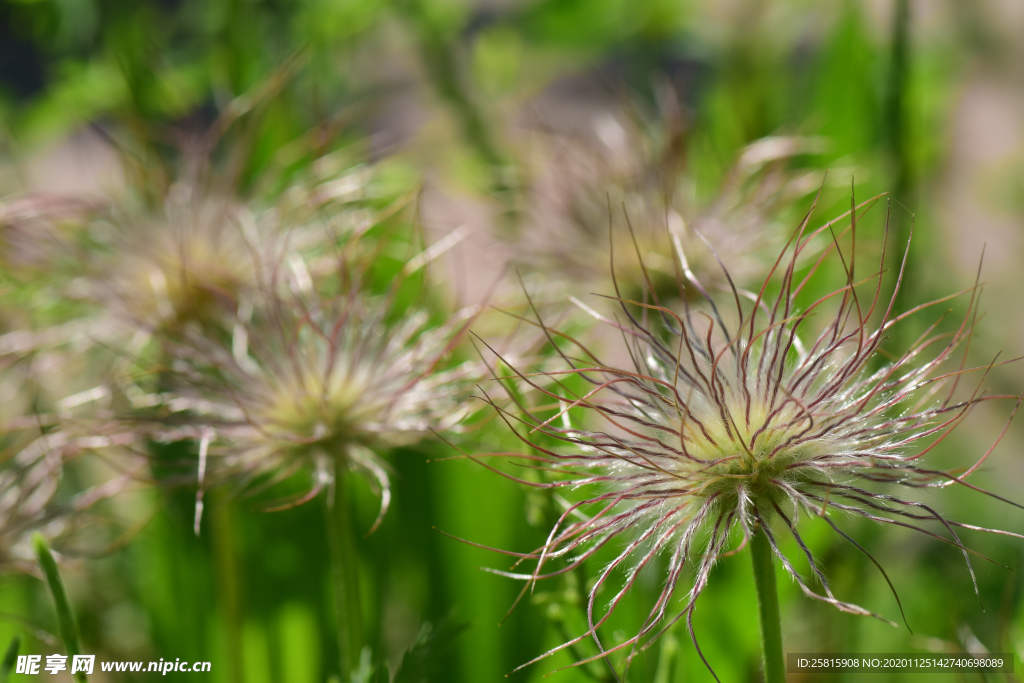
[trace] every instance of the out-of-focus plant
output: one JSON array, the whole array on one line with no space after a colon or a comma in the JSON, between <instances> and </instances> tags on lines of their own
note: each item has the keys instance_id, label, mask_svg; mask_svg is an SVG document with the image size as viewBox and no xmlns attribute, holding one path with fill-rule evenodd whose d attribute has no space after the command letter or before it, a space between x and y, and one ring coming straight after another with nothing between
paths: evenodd
<instances>
[{"instance_id":1,"label":"out-of-focus plant","mask_svg":"<svg viewBox=\"0 0 1024 683\"><path fill-rule=\"evenodd\" d=\"M33 544L38 562L54 600L60 634L68 657L74 658L81 653L78 624L67 596L63 581L56 563L45 539L42 535L37 533L33 538ZM84 683L87 681L85 672L80 671L72 675L78 683Z\"/></svg>"},{"instance_id":2,"label":"out-of-focus plant","mask_svg":"<svg viewBox=\"0 0 1024 683\"><path fill-rule=\"evenodd\" d=\"M18 653L20 646L20 637L14 636L6 651L3 659L0 663L0 683L7 683L11 674L15 669Z\"/></svg>"},{"instance_id":3,"label":"out-of-focus plant","mask_svg":"<svg viewBox=\"0 0 1024 683\"><path fill-rule=\"evenodd\" d=\"M65 247L69 243L73 243L86 215L96 208L95 203L82 198L50 195L30 195L17 199L5 201L0 208L0 252L6 275L23 281L55 274L68 266L72 256Z\"/></svg>"},{"instance_id":4,"label":"out-of-focus plant","mask_svg":"<svg viewBox=\"0 0 1024 683\"><path fill-rule=\"evenodd\" d=\"M68 131L106 117L128 126L143 146L135 149L148 163L175 150L168 125L190 119L199 123L211 120L275 71L299 50L304 50L310 67L301 82L289 85L289 96L276 102L272 114L248 129L252 150L250 171L256 171L285 143L297 133L329 118L335 107L362 87L357 72L346 68L344 57L353 57L381 20L387 6L380 3L273 2L247 6L226 0L209 3L126 3L115 0L98 0L72 5L48 1L9 5L11 34L34 48L34 57L42 63L32 82L23 85L29 96L23 101L7 103L17 137L25 142Z\"/></svg>"},{"instance_id":5,"label":"out-of-focus plant","mask_svg":"<svg viewBox=\"0 0 1024 683\"><path fill-rule=\"evenodd\" d=\"M205 489L238 487L253 495L301 471L311 476L312 490L282 507L310 500L327 485L331 552L335 569L341 675L346 678L361 662L363 622L347 481L349 469L366 473L382 498L381 517L391 497L385 454L457 423L468 412L464 387L470 366L455 367L450 356L468 328L471 311L448 319L442 299L421 288L425 266L459 239L458 235L426 249L400 212L408 206L416 185L399 161L366 162L366 144L343 133L343 115L302 130L280 128L265 149L262 125L275 117L277 95L296 84L296 64L312 59L307 51L223 105L203 134L189 135L187 123L122 121L109 132L122 155L128 187L124 195L86 203L90 211L76 211L58 240L62 256L75 255L75 278L63 278L50 293L74 304L68 333L52 343L84 342L113 359L100 371L85 374L100 384L71 398L75 406L105 400L75 426L94 430L97 449L109 445L112 460L145 449L159 482L169 485L198 481L195 527L198 534ZM47 203L9 202L8 225L64 225L65 208L83 200L60 198ZM186 475L169 474L160 450L188 451L198 445L198 458L186 458ZM51 343L37 333L20 345L37 352Z\"/></svg>"},{"instance_id":6,"label":"out-of-focus plant","mask_svg":"<svg viewBox=\"0 0 1024 683\"><path fill-rule=\"evenodd\" d=\"M851 614L880 616L837 597L796 527L801 515L820 518L861 552L868 552L833 520L844 514L913 529L960 549L977 590L971 558L956 528L1020 536L948 519L930 505L899 492L959 485L1010 503L968 481L994 450L1007 428L972 462L952 470L938 469L925 459L980 402L1019 396L983 394L980 386L993 366L967 367L965 354L977 317L978 285L902 312L894 311L895 294L882 296L883 253L878 270L864 276L856 269L858 222L877 197L810 231L810 212L777 259L756 294L730 288L730 299L715 297L689 276L679 286L695 286L706 301L677 310L617 297L625 323L594 315L623 333L633 368L610 364L568 335L547 329L552 344L557 338L565 369L535 373L512 370L522 390L534 390L554 404L531 408L518 399L519 413L495 407L530 451L521 460L551 475L540 482L506 474L533 486L574 492L541 548L525 553L508 553L534 569L499 573L525 582L524 594L540 580L571 573L592 559L608 557L587 593L585 631L527 664L592 639L599 651L581 665L625 650L622 667L683 618L700 654L691 620L717 560L750 546L760 611L766 681L785 681L775 570L778 562L805 594ZM667 557L664 585L637 633L608 648L601 633L643 572ZM960 296L970 297L966 311L951 332L938 332L943 314L901 355L887 354L881 347L888 332L909 317ZM806 289L830 254L841 263L844 284L816 300L807 300ZM817 593L780 548L780 527L792 535L824 593ZM800 267L800 254L822 236L830 241L813 263ZM677 608L673 598L690 562L695 566L694 581ZM956 392L973 373L981 380L961 398ZM812 331L812 317L831 306L833 311ZM585 379L582 392L567 386L565 376ZM895 588L879 562L868 554L894 592ZM615 582L622 583L609 598L601 595ZM878 355L889 360L880 370L872 362ZM840 232L836 223L848 216L850 225ZM680 270L685 256L675 255Z\"/></svg>"},{"instance_id":7,"label":"out-of-focus plant","mask_svg":"<svg viewBox=\"0 0 1024 683\"><path fill-rule=\"evenodd\" d=\"M56 545L74 555L80 544L91 545L103 536L100 528L108 526L104 516L96 513L98 504L129 489L143 474L135 463L97 482L90 480L99 472L78 472L76 486L69 491L60 489L68 464L94 450L133 440L132 434L98 437L82 432L71 417L73 402L56 402L53 411L48 413L30 412L33 403L46 405L51 399L46 396L30 396L34 391L41 394L24 373L13 372L12 365L4 369L2 386L5 393L14 395L14 400L5 400L2 431L0 437L0 573L15 572L38 574L32 537L37 536L48 545Z\"/></svg>"},{"instance_id":8,"label":"out-of-focus plant","mask_svg":"<svg viewBox=\"0 0 1024 683\"><path fill-rule=\"evenodd\" d=\"M389 294L374 296L364 288L372 276L357 239L339 251L332 276L314 282L306 261L295 251L281 262L265 264L270 277L236 318L230 339L198 334L167 346L171 369L161 377L163 392L137 395L134 402L163 414L156 433L168 431L164 424L187 425L199 444L199 488L229 483L266 485L305 470L313 481L308 493L268 506L278 510L310 501L327 487L331 554L335 569L342 673L355 670L362 650L362 618L347 478L351 470L367 476L381 497L381 518L387 510L392 494L383 453L428 437L432 429L451 429L469 413L466 383L474 377L471 365L443 369L467 329L472 312L439 325L426 310L394 303L400 280ZM398 277L407 277L416 267L415 263ZM197 499L196 529L202 508Z\"/></svg>"},{"instance_id":9,"label":"out-of-focus plant","mask_svg":"<svg viewBox=\"0 0 1024 683\"><path fill-rule=\"evenodd\" d=\"M184 180L171 184L159 209L138 205L133 196L110 203L87 220L88 262L74 294L89 303L114 362L93 395L110 397L89 422L102 440L112 434L133 435L132 443L115 443L113 457L162 442L197 447L198 454L178 465L154 459L164 485L198 482L195 529L198 535L207 488L235 489L251 496L301 472L310 477L309 492L266 508L288 508L313 499L327 487L331 553L335 570L341 671L346 677L361 664L363 620L348 489L348 471L364 473L381 496L382 517L392 496L384 456L394 448L419 442L434 429L450 429L468 414L467 393L473 365L454 365L453 354L478 310L447 316L443 302L422 288L425 267L459 239L457 235L425 250L399 213L408 205L408 184L388 169L348 163L350 149L324 155L284 190L245 202L238 195L206 193L207 187ZM197 165L193 180L214 171ZM395 235L396 230L413 233L412 239Z\"/></svg>"},{"instance_id":10,"label":"out-of-focus plant","mask_svg":"<svg viewBox=\"0 0 1024 683\"><path fill-rule=\"evenodd\" d=\"M92 254L94 274L90 282L95 300L106 303L109 311L135 328L178 337L185 327L223 325L237 309L239 301L257 286L256 263L249 249L262 247L247 241L245 218L237 213L244 210L227 202L186 196L181 199L174 195L189 195L190 189L182 188L163 203L166 216L134 215L115 206L108 236L102 235L104 242Z\"/></svg>"},{"instance_id":11,"label":"out-of-focus plant","mask_svg":"<svg viewBox=\"0 0 1024 683\"><path fill-rule=\"evenodd\" d=\"M448 358L465 333L475 309L440 323L425 309L394 303L399 283L390 294L374 295L362 286L371 277L356 243L338 253L331 285L313 278L308 263L294 251L281 263L264 264L270 275L265 288L250 293L249 305L236 316L229 339L198 333L167 345L171 367L161 379L160 394L138 392L135 403L192 415L187 421L209 429L228 445L211 453L206 476L251 479L264 472L290 472L307 465L313 475L312 499L332 477L332 458L340 458L345 466L363 470L381 485L386 510L389 493L384 466L373 452L415 442L437 429L451 428L467 414L463 383L472 377L470 364L443 371Z\"/></svg>"},{"instance_id":12,"label":"out-of-focus plant","mask_svg":"<svg viewBox=\"0 0 1024 683\"><path fill-rule=\"evenodd\" d=\"M81 612L85 639L122 652L108 625L141 610L127 630L164 655L189 647L224 659L229 680L275 678L292 656L317 672L312 623L332 631L318 595L274 622L289 589L265 591L261 582L289 577L288 586L322 584L313 553L296 569L288 560L322 538L316 521L294 530L287 520L310 518L304 508L269 518L244 510L234 492L307 495L318 482L314 446L285 438L334 423L330 401L293 401L291 412L317 415L282 430L236 418L281 394L333 396L330 381L300 380L313 372L287 370L289 390L264 380L280 375L267 359L286 356L265 314L282 306L315 367L324 367L323 320L302 317L284 302L309 300L290 261L295 253L319 301L345 311L336 282L339 247L356 239L365 247L354 260L374 264L358 287L362 321L419 342L443 325L443 306L409 304L426 281L414 276L390 299L390 281L420 249L406 237L404 211L416 189L406 164L380 156L393 141L407 140L423 167L458 163L471 190L498 195L529 241L519 261L560 273L558 295L609 287L606 185L611 185L615 266L624 299L703 308L699 286L686 281L686 301L678 301L682 261L661 246L677 236L691 274L712 298L730 283L694 227L714 246L737 286L769 265L760 256L781 247L786 208L803 167L829 168L844 189L851 175L875 192L909 180L926 196L947 139L940 131L959 69L972 62L944 43L921 40L913 11L878 32L857 3L808 8L805 3L719 3L550 0L513 4L401 1L144 2L35 0L1 7L0 99L3 154L22 160L55 138L88 125L118 151L127 190L112 200L35 195L7 201L0 213L0 354L27 353L49 376L18 388L20 417L74 460L57 499L86 485L78 476L79 453L128 438L133 450L98 448L114 466L133 453L148 460L165 519L144 532L144 543L95 564L132 578L96 584L125 587L116 597L106 590ZM416 618L438 621L450 602L502 600L459 573L454 552L415 536L419 514L399 505L362 551L392 540L411 563L376 565L363 593L390 590L398 580L422 601L411 608L389 593L389 614L368 616L395 662L415 634ZM659 101L666 81L678 88L681 126L629 126L622 154L564 131L616 119L616 101ZM416 503L465 520L460 485L494 501L502 484L428 476L411 458L388 457L394 443L371 430L358 438L402 473L416 473ZM478 621L459 658L476 680L536 647L542 629L505 627L502 653ZM589 576L580 566L556 589L533 596L565 639L582 631ZM770 144L823 137L829 145L742 168L733 164L767 137ZM509 132L525 118L555 123L541 145L541 173L526 162L524 138ZM188 539L193 490L202 459L208 497L211 533ZM533 525L550 530L562 514L560 497L547 488L528 500ZM831 585L862 605L866 558L844 563ZM517 505L495 505L485 523L518 535ZM524 268L525 285L548 324L552 301ZM3 158L0 193L32 175ZM904 277L894 311L903 309L928 278ZM922 330L912 318L888 331L905 346ZM373 525L373 496L353 501L362 528ZM561 376L569 401L588 392L581 377ZM656 679L668 681L674 649L661 649ZM356 651L352 667L369 676L380 661ZM841 207L847 198L828 185L818 206ZM430 310L422 329L400 320L403 311ZM217 573L217 599L185 601L208 590L206 573ZM434 132L447 115L465 143ZM846 646L845 633L832 622L818 631ZM805 245L798 273L828 241ZM896 281L900 254L892 250L885 291ZM603 662L584 669L597 680L611 680ZM569 648L578 660L597 651L582 641ZM302 462L300 475L278 484L291 462ZM537 484L551 481L528 467L518 474ZM378 409L369 401L349 407L364 416ZM739 229L732 240L709 218ZM638 579L638 602L655 589ZM79 436L81 427L96 427L102 438ZM821 270L836 275L842 264L822 263ZM532 223L558 231L538 237ZM534 432L547 448L557 438ZM50 193L48 174L34 180ZM390 314L370 308L393 301ZM730 600L746 588L733 582Z\"/></svg>"},{"instance_id":13,"label":"out-of-focus plant","mask_svg":"<svg viewBox=\"0 0 1024 683\"><path fill-rule=\"evenodd\" d=\"M782 212L818 186L819 180L787 167L794 157L820 151L824 141L794 137L767 137L745 147L723 179L716 197L709 200L697 196L694 177L687 172L685 159L686 131L676 108L675 115L663 114L658 124L624 126L608 112L599 120L594 139L549 136L538 144L542 158L530 189L526 222L516 247L522 260L558 279L590 285L606 283L610 257L630 298L640 299L646 283L663 302L682 296L676 281L685 274L710 290L726 286L728 276L741 288L763 267L765 256L785 242ZM684 259L678 263L662 255L667 240ZM719 255L728 257L730 267L728 274L717 261ZM692 287L688 296L699 297L698 289Z\"/></svg>"},{"instance_id":14,"label":"out-of-focus plant","mask_svg":"<svg viewBox=\"0 0 1024 683\"><path fill-rule=\"evenodd\" d=\"M59 448L47 448L51 441L46 438L33 442L17 452L11 452L5 457L0 475L0 516L2 520L3 556L0 562L0 571L20 571L32 573L36 568L31 547L31 535L46 529L51 538L65 531L66 517L58 513L52 501L59 482L63 464Z\"/></svg>"}]
</instances>

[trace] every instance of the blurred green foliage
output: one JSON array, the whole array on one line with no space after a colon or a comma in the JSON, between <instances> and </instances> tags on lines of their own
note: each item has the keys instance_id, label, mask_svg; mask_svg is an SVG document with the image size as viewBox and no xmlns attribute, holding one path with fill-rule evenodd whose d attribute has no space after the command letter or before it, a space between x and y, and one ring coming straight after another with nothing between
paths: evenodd
<instances>
[{"instance_id":1,"label":"blurred green foliage","mask_svg":"<svg viewBox=\"0 0 1024 683\"><path fill-rule=\"evenodd\" d=\"M895 15L872 17L861 3L740 0L732 13L698 0L555 0L478 4L448 0L6 0L0 8L0 30L9 45L0 64L0 107L6 144L21 160L40 146L89 125L103 132L131 170L165 168L166 176L149 199L156 205L186 164L179 133L202 133L228 121L208 151L241 197L273 197L332 150L371 157L394 91L412 87L455 134L417 141L378 175L379 197L393 197L414 188L416 173L433 168L484 200L511 207L522 200L524 176L506 126L521 106L569 81L591 79L654 120L661 85L669 83L684 113L684 165L702 198L711 197L742 147L769 134L824 136L828 149L792 162L817 174L830 169L817 215L824 218L848 208L852 180L859 199L898 187L891 234L905 238L914 212L920 225L934 219L927 199L946 152L941 134L966 47L916 37L913 11L902 58L894 59ZM212 491L200 537L192 533L195 485L150 490L151 520L102 556L66 573L82 632L82 651L108 659L212 660L211 683L339 681L322 498L283 512L263 513L262 504L303 490L301 474L253 500L230 490ZM542 545L556 503L503 479L436 442L390 453L395 503L378 531L364 538L377 514L378 500L361 479L352 478L367 643L372 652L364 681L443 682L540 681L548 672L594 653L590 642L512 674L511 670L584 630L581 603L591 577L580 571L549 582L506 616L520 585L477 568L508 566L503 557L437 532L521 552ZM980 610L959 555L948 547L851 521L846 529L888 567L915 633L843 614L806 600L789 584L780 585L787 651L904 651L967 646L967 633L995 651L1017 650L1024 623L1018 574L979 562ZM703 650L722 681L756 681L760 677L755 598L748 556L723 560L697 608L694 626ZM0 646L21 637L21 653L52 653L57 624L41 581L17 575L0 584ZM888 587L869 561L811 519L805 536L830 572L837 595L891 616L897 612ZM629 680L661 683L711 679L681 627L634 663ZM661 573L653 569L607 629L612 644L642 624L644 598L658 592ZM961 491L946 491L945 508L975 523L1019 530L998 520L1005 512ZM521 448L496 419L459 442L469 453ZM195 443L153 451L155 476L165 460L188 472L195 468ZM1021 545L1000 537L976 539L977 549L1015 568ZM409 255L383 255L371 286L383 292ZM557 673L557 681L611 681L601 662ZM928 299L940 275L921 272L909 285L912 303ZM933 238L926 235L912 249L916 262L934 263ZM864 241L881 238L886 208L876 207ZM969 440L950 444L937 454L954 464L958 449L979 447ZM810 197L791 209L793 226L808 206ZM416 300L416 280L400 296ZM34 285L27 283L14 296L29 297Z\"/></svg>"}]
</instances>

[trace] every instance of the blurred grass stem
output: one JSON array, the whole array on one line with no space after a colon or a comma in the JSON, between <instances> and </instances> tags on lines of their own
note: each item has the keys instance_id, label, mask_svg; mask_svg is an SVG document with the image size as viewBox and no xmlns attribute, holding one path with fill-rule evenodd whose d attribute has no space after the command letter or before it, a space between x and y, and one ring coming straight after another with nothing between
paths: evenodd
<instances>
[{"instance_id":1,"label":"blurred grass stem","mask_svg":"<svg viewBox=\"0 0 1024 683\"><path fill-rule=\"evenodd\" d=\"M893 181L892 195L900 202L906 202L911 189L911 172L910 147L907 137L905 94L907 88L910 63L910 9L909 0L897 0L894 7L892 30L890 63L886 83L884 132L886 145L892 167Z\"/></svg>"},{"instance_id":2,"label":"blurred grass stem","mask_svg":"<svg viewBox=\"0 0 1024 683\"><path fill-rule=\"evenodd\" d=\"M227 496L218 490L211 513L215 574L219 598L224 614L226 643L228 652L228 669L227 680L231 683L242 683L244 679L244 669L242 635L243 624L242 601L240 581L242 574L239 566L237 552L232 542L236 537L234 512Z\"/></svg>"},{"instance_id":3,"label":"blurred grass stem","mask_svg":"<svg viewBox=\"0 0 1024 683\"><path fill-rule=\"evenodd\" d=\"M357 556L353 537L350 505L347 494L347 481L349 468L348 457L343 448L338 448L333 456L334 480L333 496L327 498L326 514L335 598L341 680L346 682L357 664L362 646L362 626Z\"/></svg>"},{"instance_id":4,"label":"blurred grass stem","mask_svg":"<svg viewBox=\"0 0 1024 683\"><path fill-rule=\"evenodd\" d=\"M490 188L509 208L514 205L513 193L515 184L507 177L508 161L495 140L495 134L486 114L473 94L466 78L459 52L459 32L456 26L439 24L436 18L432 17L425 0L408 0L406 5L411 22L418 36L423 63L428 77L436 92L454 113L461 128L465 139L491 172Z\"/></svg>"},{"instance_id":5,"label":"blurred grass stem","mask_svg":"<svg viewBox=\"0 0 1024 683\"><path fill-rule=\"evenodd\" d=\"M32 540L37 558L46 580L55 604L60 635L65 647L66 655L73 660L74 656L81 654L78 627L57 566L45 539L40 534L36 534ZM79 683L87 683L86 674L78 671L73 678Z\"/></svg>"},{"instance_id":6,"label":"blurred grass stem","mask_svg":"<svg viewBox=\"0 0 1024 683\"><path fill-rule=\"evenodd\" d=\"M758 603L764 665L765 683L782 683L786 682L782 645L780 613L772 548L763 530L758 529L753 535L750 545Z\"/></svg>"},{"instance_id":7,"label":"blurred grass stem","mask_svg":"<svg viewBox=\"0 0 1024 683\"><path fill-rule=\"evenodd\" d=\"M910 0L896 0L893 9L890 60L885 91L883 128L885 149L889 160L892 198L905 207L913 205L913 171L911 155L911 140L908 134L908 122L906 94L910 77L911 61L911 13ZM901 309L910 308L910 301L915 301L914 290L918 279L913 273L916 268L916 259L909 259L902 280L902 285L896 296L896 308ZM912 228L906 220L896 220L893 224L894 245L905 245L909 240ZM891 281L889 285L893 287L900 271L902 248L896 248L891 251L892 261L889 267ZM895 340L900 343L909 343L914 336L910 327L896 333L909 338Z\"/></svg>"},{"instance_id":8,"label":"blurred grass stem","mask_svg":"<svg viewBox=\"0 0 1024 683\"><path fill-rule=\"evenodd\" d=\"M8 683L11 674L15 669L18 653L20 646L20 636L15 636L12 640L8 648L0 665L0 683Z\"/></svg>"}]
</instances>

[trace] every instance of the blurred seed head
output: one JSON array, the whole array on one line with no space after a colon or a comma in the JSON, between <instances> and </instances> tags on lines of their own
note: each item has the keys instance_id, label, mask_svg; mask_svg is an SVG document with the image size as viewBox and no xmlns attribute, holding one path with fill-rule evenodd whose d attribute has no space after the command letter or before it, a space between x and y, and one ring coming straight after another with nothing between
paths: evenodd
<instances>
[{"instance_id":1,"label":"blurred seed head","mask_svg":"<svg viewBox=\"0 0 1024 683\"><path fill-rule=\"evenodd\" d=\"M273 313L275 320L254 322L245 327L250 346L243 357L235 347L230 362L223 350L208 349L225 385L235 396L231 403L247 417L243 432L250 444L260 450L301 452L357 444L374 448L386 448L413 443L429 433L430 428L448 429L465 416L466 408L451 404L458 393L450 382L462 373L430 375L445 358L461 321L432 330L425 312L414 312L398 324L386 320L387 303L373 297L347 297L343 308L303 317L282 307Z\"/></svg>"},{"instance_id":2,"label":"blurred seed head","mask_svg":"<svg viewBox=\"0 0 1024 683\"><path fill-rule=\"evenodd\" d=\"M383 453L400 446L414 444L435 430L450 430L468 415L470 383L479 375L475 362L452 366L451 353L463 337L476 310L468 310L440 322L418 303L397 302L398 283L410 273L402 273L388 291L375 293L370 283L372 262L357 239L335 253L334 258L316 257L317 266L293 250L268 269L269 277L240 307L229 335L192 334L168 344L169 368L160 381L167 390L155 393L137 385L126 390L138 408L171 413L153 427L170 434L175 423L202 443L201 486L233 482L247 487L265 474L276 480L303 471L312 472L311 491L286 504L305 502L331 481L338 453L347 466L365 473L382 493L385 507L390 493ZM329 260L335 267L331 276L323 268Z\"/></svg>"},{"instance_id":3,"label":"blurred seed head","mask_svg":"<svg viewBox=\"0 0 1024 683\"><path fill-rule=\"evenodd\" d=\"M7 274L22 280L67 276L69 265L73 273L77 254L74 247L80 236L81 227L99 207L99 202L80 197L53 195L29 195L24 197L9 198L0 203L0 260Z\"/></svg>"},{"instance_id":4,"label":"blurred seed head","mask_svg":"<svg viewBox=\"0 0 1024 683\"><path fill-rule=\"evenodd\" d=\"M48 510L60 480L62 463L58 449L39 448L47 442L43 440L34 443L24 450L7 453L0 468L0 549L0 572L16 571L37 574L30 538L34 532L40 532L51 541L63 531L63 519Z\"/></svg>"},{"instance_id":5,"label":"blurred seed head","mask_svg":"<svg viewBox=\"0 0 1024 683\"><path fill-rule=\"evenodd\" d=\"M35 421L45 425L48 416L33 416L7 423L3 437L4 446L0 453L0 573L19 572L40 575L32 545L32 536L38 533L55 549L80 548L92 554L101 552L110 539L101 539L110 521L93 513L96 505L129 489L139 479L138 472L125 468L116 475L73 492L61 492L60 485L68 462L95 448L106 448L131 441L132 435L109 437L84 436L68 430L55 430L41 436L33 436L31 428L14 426Z\"/></svg>"},{"instance_id":6,"label":"blurred seed head","mask_svg":"<svg viewBox=\"0 0 1024 683\"><path fill-rule=\"evenodd\" d=\"M110 251L97 261L95 278L99 296L134 325L147 329L175 333L188 324L208 325L232 313L243 294L257 285L256 261L244 233L242 209L226 200L178 198L172 196L165 204L165 215L141 216L120 213L114 217L118 224L110 234Z\"/></svg>"},{"instance_id":7,"label":"blurred seed head","mask_svg":"<svg viewBox=\"0 0 1024 683\"><path fill-rule=\"evenodd\" d=\"M595 122L595 139L548 136L537 146L539 161L528 199L528 223L516 246L520 260L571 282L607 284L610 245L622 287L640 289L646 279L665 299L678 298L677 265L663 247L669 240L677 242L688 267L707 288L726 286L726 279L707 243L720 254L729 254L730 276L743 285L764 269L764 254L780 249L788 232L779 215L796 199L817 189L817 181L787 168L794 156L819 151L824 142L815 138L771 137L758 140L742 149L712 198L699 197L694 174L685 167L685 128L680 121L665 118L658 124L647 124L642 117L629 124L606 113ZM645 273L634 255L642 257Z\"/></svg>"}]
</instances>

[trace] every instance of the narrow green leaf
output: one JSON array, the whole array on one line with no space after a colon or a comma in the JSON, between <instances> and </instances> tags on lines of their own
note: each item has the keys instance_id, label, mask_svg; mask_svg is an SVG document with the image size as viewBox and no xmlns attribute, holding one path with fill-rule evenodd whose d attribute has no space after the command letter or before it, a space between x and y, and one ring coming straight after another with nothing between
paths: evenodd
<instances>
[{"instance_id":1,"label":"narrow green leaf","mask_svg":"<svg viewBox=\"0 0 1024 683\"><path fill-rule=\"evenodd\" d=\"M457 638L468 628L468 624L457 620L451 616L447 616L434 625L427 623L423 624L416 642L405 654L396 671L391 683L425 683L434 680L439 671L443 656L453 647Z\"/></svg>"},{"instance_id":2,"label":"narrow green leaf","mask_svg":"<svg viewBox=\"0 0 1024 683\"><path fill-rule=\"evenodd\" d=\"M673 678L672 673L674 668L675 660L679 650L679 645L678 640L674 634L668 633L661 641L659 658L655 676L654 683L669 683Z\"/></svg>"},{"instance_id":3,"label":"narrow green leaf","mask_svg":"<svg viewBox=\"0 0 1024 683\"><path fill-rule=\"evenodd\" d=\"M373 664L372 657L372 651L368 646L364 646L361 651L359 662L356 668L352 670L350 677L351 683L375 683L378 679L378 668Z\"/></svg>"},{"instance_id":4,"label":"narrow green leaf","mask_svg":"<svg viewBox=\"0 0 1024 683\"><path fill-rule=\"evenodd\" d=\"M15 636L12 640L0 664L0 683L7 683L11 673L14 669L16 663L17 655L20 645L20 637Z\"/></svg>"},{"instance_id":5,"label":"narrow green leaf","mask_svg":"<svg viewBox=\"0 0 1024 683\"><path fill-rule=\"evenodd\" d=\"M65 647L66 654L71 658L77 655L81 654L77 624L55 561L45 540L38 532L33 538L34 547L41 568L45 576L56 607L60 635ZM84 673L78 672L74 678L81 683L86 683L87 679Z\"/></svg>"}]
</instances>

